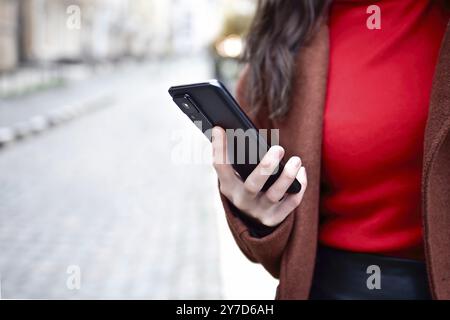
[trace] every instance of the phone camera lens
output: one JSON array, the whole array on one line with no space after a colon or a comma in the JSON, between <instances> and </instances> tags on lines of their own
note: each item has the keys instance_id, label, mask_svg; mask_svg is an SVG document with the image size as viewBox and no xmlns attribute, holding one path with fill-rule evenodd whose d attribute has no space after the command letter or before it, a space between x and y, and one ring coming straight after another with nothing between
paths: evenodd
<instances>
[{"instance_id":1,"label":"phone camera lens","mask_svg":"<svg viewBox=\"0 0 450 320\"><path fill-rule=\"evenodd\" d=\"M185 110L190 110L190 104L186 102L182 102L181 104Z\"/></svg>"},{"instance_id":2,"label":"phone camera lens","mask_svg":"<svg viewBox=\"0 0 450 320\"><path fill-rule=\"evenodd\" d=\"M185 96L183 97L178 97L174 98L174 100L177 105L184 113L188 115L199 112L195 104L189 97Z\"/></svg>"}]
</instances>

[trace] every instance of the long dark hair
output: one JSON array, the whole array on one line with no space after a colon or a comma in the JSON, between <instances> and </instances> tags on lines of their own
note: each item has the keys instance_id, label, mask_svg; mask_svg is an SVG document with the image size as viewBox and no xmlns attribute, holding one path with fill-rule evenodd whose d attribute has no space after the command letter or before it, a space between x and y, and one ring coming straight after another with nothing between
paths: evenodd
<instances>
[{"instance_id":1,"label":"long dark hair","mask_svg":"<svg viewBox=\"0 0 450 320\"><path fill-rule=\"evenodd\" d=\"M256 109L264 105L268 107L272 117L282 117L288 111L291 92L295 61L295 56L300 47L306 43L313 32L319 18L330 0L259 0L256 11L246 41L246 46L243 57L249 66L247 90L247 97L251 106Z\"/></svg>"},{"instance_id":2,"label":"long dark hair","mask_svg":"<svg viewBox=\"0 0 450 320\"><path fill-rule=\"evenodd\" d=\"M295 67L295 57L299 49L308 42L309 37L314 33L318 21L332 0L259 0L254 18L247 36L246 47L244 51L243 60L248 63L249 69L246 94L249 102L253 109L257 110L263 106L268 108L271 118L279 118L284 116L289 109ZM445 0L446 7L448 7L450 0Z\"/></svg>"}]
</instances>

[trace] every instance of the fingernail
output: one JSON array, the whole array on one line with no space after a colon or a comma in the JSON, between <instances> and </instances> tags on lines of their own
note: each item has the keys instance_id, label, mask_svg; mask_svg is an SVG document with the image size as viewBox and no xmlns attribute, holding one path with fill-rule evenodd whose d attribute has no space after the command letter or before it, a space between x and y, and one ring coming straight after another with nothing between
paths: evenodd
<instances>
[{"instance_id":1,"label":"fingernail","mask_svg":"<svg viewBox=\"0 0 450 320\"><path fill-rule=\"evenodd\" d=\"M302 176L306 177L306 171L304 166L302 166L299 171L297 175L297 178L300 179L301 179Z\"/></svg>"},{"instance_id":2,"label":"fingernail","mask_svg":"<svg viewBox=\"0 0 450 320\"><path fill-rule=\"evenodd\" d=\"M294 166L297 167L300 165L300 158L295 156L296 157L291 158L293 159L291 160Z\"/></svg>"},{"instance_id":3,"label":"fingernail","mask_svg":"<svg viewBox=\"0 0 450 320\"><path fill-rule=\"evenodd\" d=\"M277 146L275 147L273 147L272 151L274 156L278 159L281 159L283 155L283 149L281 147Z\"/></svg>"},{"instance_id":4,"label":"fingernail","mask_svg":"<svg viewBox=\"0 0 450 320\"><path fill-rule=\"evenodd\" d=\"M271 166L273 162L271 159L269 159L265 158L265 160L264 158L262 162L261 160L261 164L263 168L267 168L271 167Z\"/></svg>"}]
</instances>

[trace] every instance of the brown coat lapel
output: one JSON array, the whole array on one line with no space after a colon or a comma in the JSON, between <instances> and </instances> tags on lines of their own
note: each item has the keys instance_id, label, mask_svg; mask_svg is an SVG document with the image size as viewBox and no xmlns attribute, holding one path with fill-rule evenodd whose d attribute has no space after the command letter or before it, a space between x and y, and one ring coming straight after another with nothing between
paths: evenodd
<instances>
[{"instance_id":1,"label":"brown coat lapel","mask_svg":"<svg viewBox=\"0 0 450 320\"><path fill-rule=\"evenodd\" d=\"M450 133L450 24L449 22L443 43L434 79L424 143L424 157L422 187L422 205L425 239L426 256L431 287L436 298L445 299L450 299Z\"/></svg>"},{"instance_id":2,"label":"brown coat lapel","mask_svg":"<svg viewBox=\"0 0 450 320\"><path fill-rule=\"evenodd\" d=\"M329 42L328 28L324 23L308 47L304 48L298 58L296 79L294 85L295 95L292 102L292 108L284 121L275 123L275 127L280 129L280 144L285 147L287 156L299 155L306 169L308 178L308 185L302 204L294 211L294 223L289 242L283 257L279 293L279 298L303 299L307 297L314 267L317 239L319 210L321 151L323 113L325 102L328 70ZM296 277L295 281L288 280Z\"/></svg>"}]
</instances>

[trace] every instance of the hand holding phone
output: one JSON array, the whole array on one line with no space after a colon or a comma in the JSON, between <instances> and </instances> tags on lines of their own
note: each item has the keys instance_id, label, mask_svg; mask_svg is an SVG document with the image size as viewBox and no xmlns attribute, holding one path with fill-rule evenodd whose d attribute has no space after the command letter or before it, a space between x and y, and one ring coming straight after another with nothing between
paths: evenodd
<instances>
[{"instance_id":1,"label":"hand holding phone","mask_svg":"<svg viewBox=\"0 0 450 320\"><path fill-rule=\"evenodd\" d=\"M301 203L306 187L306 173L299 157L291 157L285 165L283 161L284 149L277 145L270 147L266 140L242 110L236 101L224 86L217 79L208 82L172 87L168 91L178 107L208 138L212 138L214 165L219 178L221 191L238 209L266 226L275 226L285 219L287 215Z\"/></svg>"},{"instance_id":2,"label":"hand holding phone","mask_svg":"<svg viewBox=\"0 0 450 320\"><path fill-rule=\"evenodd\" d=\"M223 161L227 156L227 139L224 129L215 126L212 132L213 137L212 141L213 149L213 164L218 176L220 189L221 193L231 201L238 209L264 225L271 227L280 224L301 202L307 186L307 179L306 172L299 157L291 157L286 163L283 170L278 178L265 192L261 192L268 178L267 172L272 171L278 166L284 155L284 149L280 146L272 146L249 176L243 181L236 175L234 170L228 161ZM302 185L300 192L292 194L287 194L286 191L296 178Z\"/></svg>"}]
</instances>

